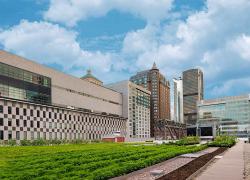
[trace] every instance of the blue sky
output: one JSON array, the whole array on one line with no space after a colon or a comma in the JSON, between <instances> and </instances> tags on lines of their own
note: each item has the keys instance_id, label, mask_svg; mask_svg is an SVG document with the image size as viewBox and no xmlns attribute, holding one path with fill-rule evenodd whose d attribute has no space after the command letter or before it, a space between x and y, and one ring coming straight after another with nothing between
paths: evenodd
<instances>
[{"instance_id":1,"label":"blue sky","mask_svg":"<svg viewBox=\"0 0 250 180\"><path fill-rule=\"evenodd\" d=\"M231 95L245 94L250 92L250 4L249 0L168 0L80 0L0 0L0 48L36 61L40 63L79 77L85 74L86 69L91 68L95 75L106 83L127 79L138 71L150 68L155 60L163 74L170 80L181 75L181 72L189 68L200 68L204 71L205 83L205 98L212 98Z\"/></svg>"}]
</instances>

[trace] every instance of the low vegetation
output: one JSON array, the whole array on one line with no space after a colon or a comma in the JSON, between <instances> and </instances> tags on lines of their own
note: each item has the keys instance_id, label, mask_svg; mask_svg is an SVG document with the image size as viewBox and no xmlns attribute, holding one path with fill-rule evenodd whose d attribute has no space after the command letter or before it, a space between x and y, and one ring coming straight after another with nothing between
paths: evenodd
<instances>
[{"instance_id":1,"label":"low vegetation","mask_svg":"<svg viewBox=\"0 0 250 180\"><path fill-rule=\"evenodd\" d=\"M235 145L236 141L236 138L233 136L217 136L212 142L208 144L208 146L213 147L233 147L231 146Z\"/></svg>"},{"instance_id":2,"label":"low vegetation","mask_svg":"<svg viewBox=\"0 0 250 180\"><path fill-rule=\"evenodd\" d=\"M147 146L139 144L135 146L134 145L111 143L93 143L91 144L74 144L62 145L40 146L6 146L0 147L0 179L77 179L96 180L107 179L125 174L157 163L181 154L195 152L206 148L206 146L191 146L161 145Z\"/></svg>"},{"instance_id":3,"label":"low vegetation","mask_svg":"<svg viewBox=\"0 0 250 180\"><path fill-rule=\"evenodd\" d=\"M177 145L190 145L199 144L200 142L200 138L197 136L186 136L188 137L184 137L175 143Z\"/></svg>"},{"instance_id":4,"label":"low vegetation","mask_svg":"<svg viewBox=\"0 0 250 180\"><path fill-rule=\"evenodd\" d=\"M4 141L0 141L0 145L13 146L19 145L22 146L35 146L52 145L69 144L81 144L94 143L98 143L102 141L98 140L92 140L90 141L77 139L75 140L65 140L67 139L61 140L57 139L49 140L39 139L35 139L37 140L22 140L18 143L17 144L16 140L10 140L6 142Z\"/></svg>"}]
</instances>

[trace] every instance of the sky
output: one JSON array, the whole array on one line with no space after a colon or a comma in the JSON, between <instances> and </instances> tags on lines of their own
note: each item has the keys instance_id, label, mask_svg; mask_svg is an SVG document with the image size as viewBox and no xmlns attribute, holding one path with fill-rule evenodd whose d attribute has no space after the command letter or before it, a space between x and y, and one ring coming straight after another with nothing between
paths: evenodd
<instances>
[{"instance_id":1,"label":"sky","mask_svg":"<svg viewBox=\"0 0 250 180\"><path fill-rule=\"evenodd\" d=\"M138 71L149 69L155 61L160 71L172 82L173 77L180 77L183 71L192 68L199 68L203 70L205 83L205 99L250 93L250 0L135 0L10 0L0 0L0 48L69 74L80 77L90 68L95 76L100 79L106 84L127 79Z\"/></svg>"}]
</instances>

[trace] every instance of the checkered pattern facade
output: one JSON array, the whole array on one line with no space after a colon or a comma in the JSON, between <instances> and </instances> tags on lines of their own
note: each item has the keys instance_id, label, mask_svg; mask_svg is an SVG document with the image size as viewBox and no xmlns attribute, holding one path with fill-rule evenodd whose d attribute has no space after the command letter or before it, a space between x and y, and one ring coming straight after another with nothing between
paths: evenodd
<instances>
[{"instance_id":1,"label":"checkered pattern facade","mask_svg":"<svg viewBox=\"0 0 250 180\"><path fill-rule=\"evenodd\" d=\"M0 98L0 140L8 140L12 139L19 140L27 139L28 140L32 140L40 138L48 140L55 139L65 139L69 140L80 139L88 140L101 139L105 135L111 134L114 132L120 131L123 135L126 131L126 119L122 117L89 112L80 111L57 106L51 106L29 103L30 102L12 100L10 99Z\"/></svg>"}]
</instances>

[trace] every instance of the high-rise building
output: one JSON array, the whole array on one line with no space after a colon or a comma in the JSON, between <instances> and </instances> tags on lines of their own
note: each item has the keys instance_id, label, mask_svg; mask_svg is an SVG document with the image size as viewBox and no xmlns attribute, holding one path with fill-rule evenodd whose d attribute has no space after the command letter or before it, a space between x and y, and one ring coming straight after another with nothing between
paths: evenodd
<instances>
[{"instance_id":1,"label":"high-rise building","mask_svg":"<svg viewBox=\"0 0 250 180\"><path fill-rule=\"evenodd\" d=\"M183 72L183 100L184 122L188 124L189 125L196 124L197 118L197 101L199 101L203 99L204 92L203 81L203 72L199 69L191 69Z\"/></svg>"},{"instance_id":2,"label":"high-rise building","mask_svg":"<svg viewBox=\"0 0 250 180\"><path fill-rule=\"evenodd\" d=\"M250 133L250 94L246 95L234 96L215 99L205 100L198 101L197 105L198 111L198 122L197 126L199 127L199 135L202 136L214 136L217 134L224 134L236 136L241 137L249 137Z\"/></svg>"},{"instance_id":3,"label":"high-rise building","mask_svg":"<svg viewBox=\"0 0 250 180\"><path fill-rule=\"evenodd\" d=\"M123 97L123 117L128 118L127 125L127 137L134 138L150 138L150 91L129 81L120 81L122 82L117 82L106 86L114 90L122 93Z\"/></svg>"},{"instance_id":4,"label":"high-rise building","mask_svg":"<svg viewBox=\"0 0 250 180\"><path fill-rule=\"evenodd\" d=\"M145 88L151 92L151 137L154 137L154 123L156 119L170 119L170 84L168 80L161 74L155 63L154 62L152 69L140 72L130 78L130 80L136 84L141 86Z\"/></svg>"},{"instance_id":5,"label":"high-rise building","mask_svg":"<svg viewBox=\"0 0 250 180\"><path fill-rule=\"evenodd\" d=\"M178 122L179 123L184 123L183 114L183 83L181 78L177 79L173 79L174 85L174 121Z\"/></svg>"},{"instance_id":6,"label":"high-rise building","mask_svg":"<svg viewBox=\"0 0 250 180\"><path fill-rule=\"evenodd\" d=\"M0 140L6 141L12 139L21 140L25 139L32 140L40 138L47 139L65 139L69 140L78 139L100 139L105 135L111 134L118 131L125 135L127 118L122 117L122 94L115 91L63 73L7 52L0 50Z\"/></svg>"}]
</instances>

